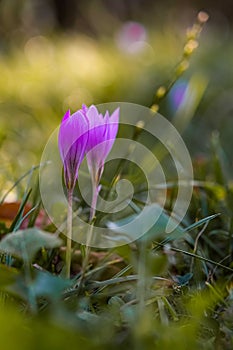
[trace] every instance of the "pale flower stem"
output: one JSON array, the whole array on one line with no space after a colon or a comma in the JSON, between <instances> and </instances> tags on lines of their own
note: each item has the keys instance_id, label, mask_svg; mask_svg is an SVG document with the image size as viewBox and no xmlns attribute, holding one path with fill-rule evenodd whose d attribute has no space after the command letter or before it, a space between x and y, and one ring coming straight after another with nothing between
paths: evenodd
<instances>
[{"instance_id":1,"label":"pale flower stem","mask_svg":"<svg viewBox=\"0 0 233 350\"><path fill-rule=\"evenodd\" d=\"M68 202L67 221L67 235L66 254L66 277L69 278L70 278L71 259L71 255L72 231L72 209L73 193L73 189L69 189L71 190L68 190Z\"/></svg>"},{"instance_id":2,"label":"pale flower stem","mask_svg":"<svg viewBox=\"0 0 233 350\"><path fill-rule=\"evenodd\" d=\"M91 244L93 233L93 220L95 216L96 211L96 207L99 190L98 189L98 185L95 183L93 183L92 197L92 201L91 205L89 223L90 223L90 227L87 234L87 239L86 243L85 256L83 260L82 269L82 274L80 282L80 286L81 285L86 272L87 267L91 250Z\"/></svg>"},{"instance_id":3,"label":"pale flower stem","mask_svg":"<svg viewBox=\"0 0 233 350\"><path fill-rule=\"evenodd\" d=\"M89 223L93 223L92 222L95 216L96 210L97 200L99 191L98 190L98 186L97 184L93 184L92 189L92 201L90 211Z\"/></svg>"}]
</instances>

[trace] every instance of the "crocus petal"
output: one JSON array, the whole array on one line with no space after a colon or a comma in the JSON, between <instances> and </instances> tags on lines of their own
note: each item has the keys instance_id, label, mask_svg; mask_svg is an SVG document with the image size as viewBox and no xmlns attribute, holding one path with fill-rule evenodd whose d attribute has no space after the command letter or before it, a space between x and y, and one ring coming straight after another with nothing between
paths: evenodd
<instances>
[{"instance_id":1,"label":"crocus petal","mask_svg":"<svg viewBox=\"0 0 233 350\"><path fill-rule=\"evenodd\" d=\"M111 149L115 140L118 130L119 122L119 114L120 110L118 107L109 118L108 127L108 137L109 143L108 142L109 153Z\"/></svg>"},{"instance_id":2,"label":"crocus petal","mask_svg":"<svg viewBox=\"0 0 233 350\"><path fill-rule=\"evenodd\" d=\"M93 149L97 144L101 143L104 138L104 135L106 127L102 114L99 114L97 109L96 107L92 105L88 110L86 114L89 124L89 133L90 135L88 144L87 148L87 152L91 149Z\"/></svg>"},{"instance_id":3,"label":"crocus petal","mask_svg":"<svg viewBox=\"0 0 233 350\"><path fill-rule=\"evenodd\" d=\"M119 120L119 108L117 108L110 117L108 111L106 113L104 119L105 119L106 127L105 136L104 134L105 142L103 143L101 155L104 162L110 152L115 141L118 130Z\"/></svg>"},{"instance_id":4,"label":"crocus petal","mask_svg":"<svg viewBox=\"0 0 233 350\"><path fill-rule=\"evenodd\" d=\"M103 115L99 114L99 113L97 109L94 105L91 105L88 109L86 116L88 120L89 124L89 128L91 129L97 126L99 126L103 124L104 123L103 118L100 117Z\"/></svg>"},{"instance_id":5,"label":"crocus petal","mask_svg":"<svg viewBox=\"0 0 233 350\"><path fill-rule=\"evenodd\" d=\"M104 163L112 147L116 137L118 129L119 119L119 108L114 111L111 117L109 116L109 112L107 111L104 116L98 113L98 111L95 106L91 106L86 114L89 121L90 128L89 131L89 138L87 148L87 159L88 167L93 179L97 182L99 181L103 171Z\"/></svg>"},{"instance_id":6,"label":"crocus petal","mask_svg":"<svg viewBox=\"0 0 233 350\"><path fill-rule=\"evenodd\" d=\"M70 112L68 111L63 118L61 123L58 137L58 141L59 149L62 161L63 161L65 182L68 189L73 188L77 179L78 175L78 171L85 154L86 146L88 139L88 129L89 125L86 117L81 111L77 111L77 112L70 116Z\"/></svg>"},{"instance_id":7,"label":"crocus petal","mask_svg":"<svg viewBox=\"0 0 233 350\"><path fill-rule=\"evenodd\" d=\"M63 123L66 119L70 118L70 110L68 110L65 114L63 118L61 123Z\"/></svg>"}]
</instances>

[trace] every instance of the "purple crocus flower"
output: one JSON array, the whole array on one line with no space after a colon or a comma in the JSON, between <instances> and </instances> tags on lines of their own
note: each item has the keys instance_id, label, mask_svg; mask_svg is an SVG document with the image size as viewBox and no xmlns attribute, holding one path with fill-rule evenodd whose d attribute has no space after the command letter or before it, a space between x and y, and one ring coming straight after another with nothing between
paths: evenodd
<instances>
[{"instance_id":1,"label":"purple crocus flower","mask_svg":"<svg viewBox=\"0 0 233 350\"><path fill-rule=\"evenodd\" d=\"M97 108L93 105L88 108L85 104L81 109L71 115L69 110L67 111L62 120L59 132L58 141L61 158L64 166L64 173L65 183L68 190L73 190L78 176L78 171L81 163L86 153L88 166L91 175L93 186L98 187L103 171L105 161L113 145L118 131L119 117L119 108L116 109L110 117L108 110L104 116L98 112Z\"/></svg>"},{"instance_id":2,"label":"purple crocus flower","mask_svg":"<svg viewBox=\"0 0 233 350\"><path fill-rule=\"evenodd\" d=\"M58 140L59 149L61 157L64 167L64 177L66 186L69 191L73 191L78 175L78 171L81 163L85 155L86 148L88 140L88 134L89 124L86 116L82 109L70 115L70 110L68 110L64 116L61 123L59 131Z\"/></svg>"},{"instance_id":3,"label":"purple crocus flower","mask_svg":"<svg viewBox=\"0 0 233 350\"><path fill-rule=\"evenodd\" d=\"M93 105L88 108L84 104L82 109L88 120L89 124L89 136L87 146L87 156L86 154L88 167L92 178L92 182L94 186L98 186L103 172L104 166L105 161L112 147L116 137L118 131L119 117L119 107L114 111L110 117L108 110L104 116L98 112L97 108Z\"/></svg>"}]
</instances>

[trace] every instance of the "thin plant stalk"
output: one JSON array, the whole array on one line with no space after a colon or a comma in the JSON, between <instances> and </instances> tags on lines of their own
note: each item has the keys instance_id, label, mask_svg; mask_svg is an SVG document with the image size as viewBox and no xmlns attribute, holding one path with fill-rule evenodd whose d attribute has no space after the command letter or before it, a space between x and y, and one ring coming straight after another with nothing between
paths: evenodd
<instances>
[{"instance_id":1,"label":"thin plant stalk","mask_svg":"<svg viewBox=\"0 0 233 350\"><path fill-rule=\"evenodd\" d=\"M67 221L67 233L66 252L66 277L69 278L70 278L71 259L72 252L71 247L72 249L72 211L73 193L73 189L69 189L68 192L68 202Z\"/></svg>"},{"instance_id":2,"label":"thin plant stalk","mask_svg":"<svg viewBox=\"0 0 233 350\"><path fill-rule=\"evenodd\" d=\"M93 234L93 228L95 215L96 211L97 199L98 199L99 187L96 181L92 181L92 199L90 212L89 223L90 224L89 229L87 235L86 247L85 251L85 255L83 260L82 269L82 273L80 281L80 287L81 287L83 280L85 276L86 271L88 264L89 259L91 250L91 245Z\"/></svg>"},{"instance_id":3,"label":"thin plant stalk","mask_svg":"<svg viewBox=\"0 0 233 350\"><path fill-rule=\"evenodd\" d=\"M92 192L92 200L91 204L90 215L89 219L90 229L88 230L86 246L86 252L83 267L84 274L86 269L90 253L91 247L90 249L93 233L93 222L95 217L97 201L99 190L98 191L98 186L95 181L94 183L93 181Z\"/></svg>"}]
</instances>

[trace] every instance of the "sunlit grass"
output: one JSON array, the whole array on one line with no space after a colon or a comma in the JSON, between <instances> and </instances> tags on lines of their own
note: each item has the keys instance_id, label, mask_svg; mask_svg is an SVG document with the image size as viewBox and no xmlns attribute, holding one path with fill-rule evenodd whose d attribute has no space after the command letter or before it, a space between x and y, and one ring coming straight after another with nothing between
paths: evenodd
<instances>
[{"instance_id":1,"label":"sunlit grass","mask_svg":"<svg viewBox=\"0 0 233 350\"><path fill-rule=\"evenodd\" d=\"M136 54L128 54L120 51L111 42L97 42L86 37L75 36L59 38L46 38L42 36L33 37L20 47L13 47L9 54L0 56L0 64L1 76L0 91L1 101L0 105L1 147L1 161L5 170L9 167L14 162L13 173L18 174L26 170L32 164L38 164L43 147L49 135L58 124L65 111L69 108L73 110L80 108L82 104L101 103L109 101L151 102L153 95L153 90L161 79L162 72L170 69L178 54L178 48L174 45L169 43L169 38L159 40L159 35L151 35L151 43L143 52ZM20 150L16 145L20 143ZM168 45L164 45L165 39ZM18 159L16 165L14 159Z\"/></svg>"}]
</instances>

